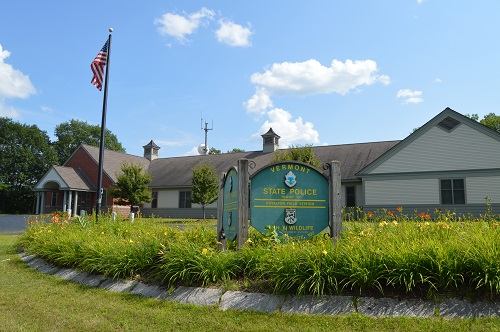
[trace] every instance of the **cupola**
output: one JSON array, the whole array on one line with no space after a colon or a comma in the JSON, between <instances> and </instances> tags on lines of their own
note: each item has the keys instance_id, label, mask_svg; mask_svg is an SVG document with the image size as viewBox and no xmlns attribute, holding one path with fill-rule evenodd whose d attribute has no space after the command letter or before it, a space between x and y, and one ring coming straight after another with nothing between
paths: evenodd
<instances>
[{"instance_id":1,"label":"cupola","mask_svg":"<svg viewBox=\"0 0 500 332\"><path fill-rule=\"evenodd\" d=\"M143 146L144 150L144 158L146 158L151 161L157 159L159 155L158 150L159 152L160 147L153 142L153 140L151 140L147 145Z\"/></svg>"},{"instance_id":2,"label":"cupola","mask_svg":"<svg viewBox=\"0 0 500 332\"><path fill-rule=\"evenodd\" d=\"M268 132L262 135L261 135L263 139L263 152L266 153L270 153L275 151L279 149L279 140L280 136L278 135L270 128Z\"/></svg>"}]
</instances>

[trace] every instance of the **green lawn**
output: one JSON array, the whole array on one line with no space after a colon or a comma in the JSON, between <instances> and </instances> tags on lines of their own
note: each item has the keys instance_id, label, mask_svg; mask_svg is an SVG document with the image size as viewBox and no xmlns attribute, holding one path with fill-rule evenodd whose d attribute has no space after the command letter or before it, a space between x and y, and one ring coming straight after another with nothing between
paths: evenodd
<instances>
[{"instance_id":1,"label":"green lawn","mask_svg":"<svg viewBox=\"0 0 500 332\"><path fill-rule=\"evenodd\" d=\"M353 314L339 317L327 316L268 314L255 312L227 311L223 312L214 307L201 307L143 298L129 294L116 293L96 288L90 288L41 273L28 267L18 256L14 247L17 237L0 233L0 331L175 331L406 331L500 331L500 318L469 319L417 318L371 318Z\"/></svg>"}]
</instances>

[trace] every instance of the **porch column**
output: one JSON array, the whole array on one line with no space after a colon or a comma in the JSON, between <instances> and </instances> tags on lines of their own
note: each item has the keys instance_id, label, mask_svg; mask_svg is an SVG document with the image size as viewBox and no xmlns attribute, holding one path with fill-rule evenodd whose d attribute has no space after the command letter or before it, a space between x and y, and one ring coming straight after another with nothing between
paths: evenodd
<instances>
[{"instance_id":1,"label":"porch column","mask_svg":"<svg viewBox=\"0 0 500 332\"><path fill-rule=\"evenodd\" d=\"M78 215L77 207L78 197L78 191L75 191L74 193L75 195L74 200L73 215L76 216Z\"/></svg>"},{"instance_id":2,"label":"porch column","mask_svg":"<svg viewBox=\"0 0 500 332\"><path fill-rule=\"evenodd\" d=\"M40 192L37 192L36 195L36 201L35 214L40 214Z\"/></svg>"},{"instance_id":3,"label":"porch column","mask_svg":"<svg viewBox=\"0 0 500 332\"><path fill-rule=\"evenodd\" d=\"M63 206L62 210L65 211L66 211L67 207L66 202L67 204L67 192L65 189L64 194L63 202Z\"/></svg>"},{"instance_id":4,"label":"porch column","mask_svg":"<svg viewBox=\"0 0 500 332\"><path fill-rule=\"evenodd\" d=\"M71 210L72 198L72 194L70 190L69 192L68 208L68 210L66 211L71 217Z\"/></svg>"},{"instance_id":5,"label":"porch column","mask_svg":"<svg viewBox=\"0 0 500 332\"><path fill-rule=\"evenodd\" d=\"M46 193L47 192L43 191L40 193L42 194L41 199L41 203L40 214L44 214L45 212L45 199Z\"/></svg>"}]
</instances>

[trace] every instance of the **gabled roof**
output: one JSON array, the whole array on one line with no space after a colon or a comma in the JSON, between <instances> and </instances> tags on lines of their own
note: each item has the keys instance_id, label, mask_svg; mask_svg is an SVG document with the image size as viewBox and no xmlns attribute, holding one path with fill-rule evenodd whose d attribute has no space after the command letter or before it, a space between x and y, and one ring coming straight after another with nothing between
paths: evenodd
<instances>
[{"instance_id":1,"label":"gabled roof","mask_svg":"<svg viewBox=\"0 0 500 332\"><path fill-rule=\"evenodd\" d=\"M441 128L441 129L449 132L453 130L462 123L467 125L484 134L500 142L500 134L494 130L482 124L447 107L447 108L416 130L406 138L390 149L375 160L358 171L357 175L360 176L366 175L384 163L390 158L402 150L417 139L419 138L432 128L436 126Z\"/></svg>"},{"instance_id":2,"label":"gabled roof","mask_svg":"<svg viewBox=\"0 0 500 332\"><path fill-rule=\"evenodd\" d=\"M75 169L70 167L58 166L53 165L49 170L39 182L35 186L33 190L38 191L43 190L46 184L50 182L56 182L59 186L60 191L61 190L95 191L96 190L95 186L91 182L86 175L81 169Z\"/></svg>"},{"instance_id":3,"label":"gabled roof","mask_svg":"<svg viewBox=\"0 0 500 332\"><path fill-rule=\"evenodd\" d=\"M149 170L152 175L152 181L149 187L156 188L190 187L192 179L192 169L204 163L208 163L216 169L217 174L228 171L230 167L236 166L239 159L245 158L253 161L253 168L250 168L249 173L251 175L261 168L269 164L275 153L265 153L261 151L254 151L252 152L241 152L211 155L205 155L169 158L160 158L152 161ZM360 170L397 144L399 141L381 142L339 145L319 146L311 148L317 158L324 164L333 161L339 161L341 165L341 172L342 180L358 180L355 174Z\"/></svg>"},{"instance_id":4,"label":"gabled roof","mask_svg":"<svg viewBox=\"0 0 500 332\"><path fill-rule=\"evenodd\" d=\"M146 171L149 167L150 161L146 158L105 149L104 151L104 155L103 172L107 174L107 176L115 182L117 181L116 175L122 173L121 169L122 163L131 163L141 165ZM81 146L89 155L95 162L97 166L99 163L99 147L91 146L92 145L81 144Z\"/></svg>"},{"instance_id":5,"label":"gabled roof","mask_svg":"<svg viewBox=\"0 0 500 332\"><path fill-rule=\"evenodd\" d=\"M312 148L312 151L315 153L316 157L322 161L322 163L329 163L332 161L339 161L341 170L341 181L352 180L358 180L357 173L366 166L374 161L386 152L395 146L401 141L395 140L393 141L389 141L365 143L346 144L342 145L318 146Z\"/></svg>"}]
</instances>

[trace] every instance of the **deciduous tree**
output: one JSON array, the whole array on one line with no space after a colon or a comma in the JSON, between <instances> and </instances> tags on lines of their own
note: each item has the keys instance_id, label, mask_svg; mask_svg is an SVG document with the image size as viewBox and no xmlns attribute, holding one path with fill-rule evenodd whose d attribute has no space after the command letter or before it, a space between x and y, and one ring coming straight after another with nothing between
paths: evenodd
<instances>
[{"instance_id":1,"label":"deciduous tree","mask_svg":"<svg viewBox=\"0 0 500 332\"><path fill-rule=\"evenodd\" d=\"M210 147L208 153L208 154L212 155L216 154L220 154L222 153L221 150L217 149L213 147Z\"/></svg>"},{"instance_id":2,"label":"deciduous tree","mask_svg":"<svg viewBox=\"0 0 500 332\"><path fill-rule=\"evenodd\" d=\"M117 199L116 203L119 205L137 205L151 201L151 192L148 186L152 180L151 174L144 170L142 166L130 163L124 163L121 167L122 173L117 176L117 183L109 189L109 193L113 198Z\"/></svg>"},{"instance_id":3,"label":"deciduous tree","mask_svg":"<svg viewBox=\"0 0 500 332\"><path fill-rule=\"evenodd\" d=\"M57 125L54 132L57 139L54 143L55 150L57 154L60 164L64 163L80 144L86 144L94 146L100 146L101 129L100 125L91 125L84 121L72 119L72 120ZM105 131L104 147L109 150L121 152L125 152L125 150L114 134L108 129Z\"/></svg>"},{"instance_id":4,"label":"deciduous tree","mask_svg":"<svg viewBox=\"0 0 500 332\"><path fill-rule=\"evenodd\" d=\"M479 121L479 122L488 127L500 133L500 116L498 116L494 113L490 113L486 115L485 115L483 119Z\"/></svg>"},{"instance_id":5,"label":"deciduous tree","mask_svg":"<svg viewBox=\"0 0 500 332\"><path fill-rule=\"evenodd\" d=\"M307 145L303 146L292 146L288 149L276 151L274 156L270 162L276 162L290 160L298 161L306 163L318 168L321 166L321 161L317 158L312 150L312 145Z\"/></svg>"},{"instance_id":6,"label":"deciduous tree","mask_svg":"<svg viewBox=\"0 0 500 332\"><path fill-rule=\"evenodd\" d=\"M489 113L482 118L484 119L479 120L479 116L478 114L474 114L470 115L471 114L466 114L464 115L474 120L479 122L484 125L500 133L500 116L499 116L494 113Z\"/></svg>"},{"instance_id":7,"label":"deciduous tree","mask_svg":"<svg viewBox=\"0 0 500 332\"><path fill-rule=\"evenodd\" d=\"M234 148L231 150L227 152L229 153L244 152L246 151L243 149L238 148Z\"/></svg>"},{"instance_id":8,"label":"deciduous tree","mask_svg":"<svg viewBox=\"0 0 500 332\"><path fill-rule=\"evenodd\" d=\"M216 201L218 196L218 179L215 168L208 164L209 163L204 163L197 167L193 168L192 189L192 193L191 202L202 205L203 219L206 219L205 214L205 207L210 204Z\"/></svg>"},{"instance_id":9,"label":"deciduous tree","mask_svg":"<svg viewBox=\"0 0 500 332\"><path fill-rule=\"evenodd\" d=\"M0 190L0 210L6 213L28 213L32 211L34 193L32 189L37 182L51 166L57 164L57 157L53 147L51 145L50 139L46 132L41 130L35 125L28 125L15 122L11 118L0 117L0 182L8 187L2 186L4 190Z\"/></svg>"}]
</instances>

